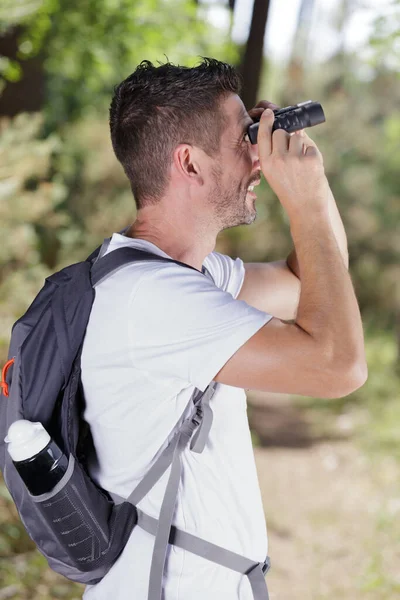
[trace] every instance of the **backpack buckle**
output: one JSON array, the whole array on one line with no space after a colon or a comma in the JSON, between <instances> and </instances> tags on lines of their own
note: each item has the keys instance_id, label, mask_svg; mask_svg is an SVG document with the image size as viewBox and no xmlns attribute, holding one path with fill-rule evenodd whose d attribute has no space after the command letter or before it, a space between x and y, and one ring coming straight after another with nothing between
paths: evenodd
<instances>
[{"instance_id":1,"label":"backpack buckle","mask_svg":"<svg viewBox=\"0 0 400 600\"><path fill-rule=\"evenodd\" d=\"M261 567L262 569L263 574L266 575L266 574L271 567L271 563L270 558L271 557L267 556L264 562Z\"/></svg>"},{"instance_id":2,"label":"backpack buckle","mask_svg":"<svg viewBox=\"0 0 400 600\"><path fill-rule=\"evenodd\" d=\"M3 391L3 395L6 397L9 397L9 385L7 381L6 380L7 373L9 369L15 361L15 357L6 362L2 370L2 375L0 383L0 387L1 387Z\"/></svg>"},{"instance_id":3,"label":"backpack buckle","mask_svg":"<svg viewBox=\"0 0 400 600\"><path fill-rule=\"evenodd\" d=\"M192 419L192 423L196 425L196 426L200 425L203 419L203 410L201 406L198 406L196 412L196 413Z\"/></svg>"}]
</instances>

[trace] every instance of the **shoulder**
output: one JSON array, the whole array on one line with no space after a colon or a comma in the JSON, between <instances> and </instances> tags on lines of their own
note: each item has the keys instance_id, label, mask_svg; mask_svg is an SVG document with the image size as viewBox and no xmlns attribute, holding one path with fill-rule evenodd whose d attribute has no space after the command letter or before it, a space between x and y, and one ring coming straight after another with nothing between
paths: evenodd
<instances>
[{"instance_id":1,"label":"shoulder","mask_svg":"<svg viewBox=\"0 0 400 600\"><path fill-rule=\"evenodd\" d=\"M215 285L221 289L230 293L235 299L240 291L244 280L245 272L243 261L239 258L234 259L227 255L214 251L206 257L203 264L208 270L213 278Z\"/></svg>"},{"instance_id":2,"label":"shoulder","mask_svg":"<svg viewBox=\"0 0 400 600\"><path fill-rule=\"evenodd\" d=\"M142 295L146 295L153 294L157 296L157 301L165 302L167 299L172 302L176 298L182 299L186 297L190 298L194 295L200 292L211 291L216 289L214 282L208 277L199 271L171 262L163 262L158 262L148 263L141 269L140 282L139 287Z\"/></svg>"},{"instance_id":3,"label":"shoulder","mask_svg":"<svg viewBox=\"0 0 400 600\"><path fill-rule=\"evenodd\" d=\"M164 329L174 328L179 323L181 327L201 326L199 322L199 314L203 320L217 323L229 319L238 318L239 314L248 311L249 307L243 302L237 300L229 290L219 287L208 277L198 271L172 263L154 263L147 266L140 279L140 283L130 298L132 313L137 316L152 310L152 325L156 326L161 322Z\"/></svg>"}]
</instances>

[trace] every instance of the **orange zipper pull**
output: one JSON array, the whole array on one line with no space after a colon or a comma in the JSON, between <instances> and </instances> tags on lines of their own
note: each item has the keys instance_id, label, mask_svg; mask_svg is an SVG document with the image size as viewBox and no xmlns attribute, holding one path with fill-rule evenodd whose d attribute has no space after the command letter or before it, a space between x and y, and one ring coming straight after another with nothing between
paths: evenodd
<instances>
[{"instance_id":1,"label":"orange zipper pull","mask_svg":"<svg viewBox=\"0 0 400 600\"><path fill-rule=\"evenodd\" d=\"M0 386L3 390L3 392L4 396L8 397L9 395L9 386L6 380L7 371L15 361L15 358L11 358L13 359L8 360L4 366L2 370L2 376L0 384Z\"/></svg>"}]
</instances>

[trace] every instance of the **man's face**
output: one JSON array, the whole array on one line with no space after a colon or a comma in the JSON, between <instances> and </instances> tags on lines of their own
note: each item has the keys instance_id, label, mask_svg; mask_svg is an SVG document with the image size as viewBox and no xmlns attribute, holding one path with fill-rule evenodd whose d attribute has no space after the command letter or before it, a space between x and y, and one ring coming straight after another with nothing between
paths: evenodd
<instances>
[{"instance_id":1,"label":"man's face","mask_svg":"<svg viewBox=\"0 0 400 600\"><path fill-rule=\"evenodd\" d=\"M215 158L212 167L212 177L213 181L209 197L209 202L213 207L221 230L243 224L251 224L256 218L257 213L255 205L256 199L254 192L248 190L249 186L260 180L261 173L257 145L252 145L246 133L248 127L253 121L247 112L242 101L236 94L232 94L226 100L221 103L221 109L229 122L221 137L220 154Z\"/></svg>"}]
</instances>

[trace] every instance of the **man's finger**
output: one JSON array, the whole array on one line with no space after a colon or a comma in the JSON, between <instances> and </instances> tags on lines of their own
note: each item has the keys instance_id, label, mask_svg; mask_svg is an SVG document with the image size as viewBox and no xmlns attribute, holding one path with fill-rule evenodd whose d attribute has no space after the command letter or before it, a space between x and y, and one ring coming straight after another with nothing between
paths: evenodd
<instances>
[{"instance_id":1,"label":"man's finger","mask_svg":"<svg viewBox=\"0 0 400 600\"><path fill-rule=\"evenodd\" d=\"M289 153L293 153L297 155L302 155L304 151L304 137L301 135L297 135L292 134L290 135L289 148Z\"/></svg>"},{"instance_id":2,"label":"man's finger","mask_svg":"<svg viewBox=\"0 0 400 600\"><path fill-rule=\"evenodd\" d=\"M261 109L264 110L268 108L269 108L274 111L279 109L279 107L275 104L269 101L265 100L262 100L257 103L255 107L248 111L249 116L252 118L259 118L261 113Z\"/></svg>"},{"instance_id":3,"label":"man's finger","mask_svg":"<svg viewBox=\"0 0 400 600\"><path fill-rule=\"evenodd\" d=\"M280 107L273 103L269 101L265 100L261 100L256 104L254 108L260 108L260 107L265 109L269 108L274 111L274 110L278 110Z\"/></svg>"},{"instance_id":4,"label":"man's finger","mask_svg":"<svg viewBox=\"0 0 400 600\"><path fill-rule=\"evenodd\" d=\"M272 151L282 155L287 153L289 149L290 135L285 130L281 129L277 129L273 134L272 141Z\"/></svg>"},{"instance_id":5,"label":"man's finger","mask_svg":"<svg viewBox=\"0 0 400 600\"><path fill-rule=\"evenodd\" d=\"M316 150L318 155L323 159L322 154L319 149L317 145L309 136L304 130L303 133L303 140L305 147L309 148L312 147Z\"/></svg>"},{"instance_id":6,"label":"man's finger","mask_svg":"<svg viewBox=\"0 0 400 600\"><path fill-rule=\"evenodd\" d=\"M266 110L263 108L254 108L250 110L248 114L252 119L257 118L259 118L264 110Z\"/></svg>"},{"instance_id":7,"label":"man's finger","mask_svg":"<svg viewBox=\"0 0 400 600\"><path fill-rule=\"evenodd\" d=\"M274 112L270 109L266 109L261 116L257 137L258 151L261 165L266 165L268 159L272 152L272 143L271 138L274 119Z\"/></svg>"}]
</instances>

